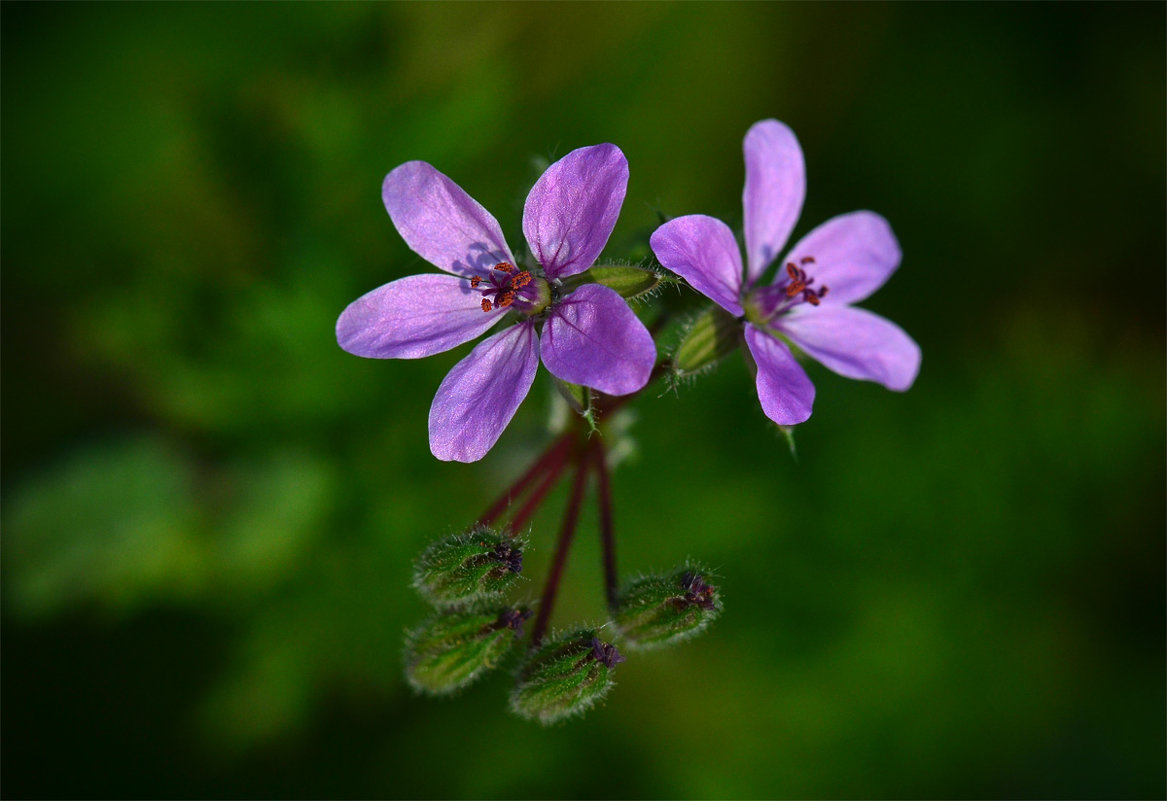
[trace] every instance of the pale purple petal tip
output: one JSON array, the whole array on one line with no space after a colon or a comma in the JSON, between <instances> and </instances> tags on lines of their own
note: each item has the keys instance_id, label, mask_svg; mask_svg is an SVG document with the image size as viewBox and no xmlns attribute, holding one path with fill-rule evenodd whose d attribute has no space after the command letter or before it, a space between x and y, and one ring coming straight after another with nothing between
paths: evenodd
<instances>
[{"instance_id":1,"label":"pale purple petal tip","mask_svg":"<svg viewBox=\"0 0 1167 801\"><path fill-rule=\"evenodd\" d=\"M747 284L752 285L766 268L779 254L789 237L799 217L805 196L806 184L805 164L801 148L793 131L784 124L775 120L764 120L753 125L747 133L743 145L746 173L743 195L744 229L747 257Z\"/></svg>"},{"instance_id":2,"label":"pale purple petal tip","mask_svg":"<svg viewBox=\"0 0 1167 801\"><path fill-rule=\"evenodd\" d=\"M561 278L582 272L591 267L607 242L615 225L625 195L629 174L627 160L619 148L610 143L574 150L550 166L537 181L529 194L524 208L523 231L532 252L550 278Z\"/></svg>"},{"instance_id":3,"label":"pale purple petal tip","mask_svg":"<svg viewBox=\"0 0 1167 801\"><path fill-rule=\"evenodd\" d=\"M889 223L881 216L871 211L857 211L835 217L818 226L799 241L790 251L788 259L803 266L816 285L830 288L823 303L842 305L862 301L883 285L901 263L901 249ZM808 258L814 262L802 264Z\"/></svg>"},{"instance_id":4,"label":"pale purple petal tip","mask_svg":"<svg viewBox=\"0 0 1167 801\"><path fill-rule=\"evenodd\" d=\"M440 385L432 404L429 416L430 447L434 456L443 461L473 462L482 458L493 446L507 426L533 383L538 363L538 345L532 323L520 323L486 339L452 369Z\"/></svg>"},{"instance_id":5,"label":"pale purple petal tip","mask_svg":"<svg viewBox=\"0 0 1167 801\"><path fill-rule=\"evenodd\" d=\"M506 243L499 225L494 217L449 178L424 161L413 161L400 165L389 173L383 182L382 193L385 206L397 230L412 250L427 261L444 270L460 275L485 275L489 268L501 262L514 263L514 259Z\"/></svg>"},{"instance_id":6,"label":"pale purple petal tip","mask_svg":"<svg viewBox=\"0 0 1167 801\"><path fill-rule=\"evenodd\" d=\"M617 292L595 284L583 285L556 306L546 322L541 339L541 357L548 370L561 380L590 387L610 395L625 395L643 388L650 377L656 358L655 346L651 335Z\"/></svg>"},{"instance_id":7,"label":"pale purple petal tip","mask_svg":"<svg viewBox=\"0 0 1167 801\"><path fill-rule=\"evenodd\" d=\"M374 289L350 304L339 317L336 326L337 341L341 348L356 355L371 358L421 358L453 348L480 335L496 323L503 312L482 312L480 293L470 291L467 280L450 275L428 274L405 277Z\"/></svg>"},{"instance_id":8,"label":"pale purple petal tip","mask_svg":"<svg viewBox=\"0 0 1167 801\"><path fill-rule=\"evenodd\" d=\"M657 258L663 266L681 276L695 289L708 297L734 316L740 316L744 313L740 303L742 284L742 265L739 249L732 232L726 224L712 217L701 215L690 215L672 219L655 230L650 239L650 245Z\"/></svg>"},{"instance_id":9,"label":"pale purple petal tip","mask_svg":"<svg viewBox=\"0 0 1167 801\"><path fill-rule=\"evenodd\" d=\"M874 381L892 390L904 391L912 385L919 371L922 353L916 342L895 324L867 310L851 307L829 307L824 305L818 308L800 308L778 319L778 326L807 354L833 371L848 378Z\"/></svg>"},{"instance_id":10,"label":"pale purple petal tip","mask_svg":"<svg viewBox=\"0 0 1167 801\"><path fill-rule=\"evenodd\" d=\"M787 346L769 333L747 324L745 328L745 339L757 366L756 384L759 400L765 415L780 425L793 425L804 422L811 416L815 394L814 386Z\"/></svg>"}]
</instances>

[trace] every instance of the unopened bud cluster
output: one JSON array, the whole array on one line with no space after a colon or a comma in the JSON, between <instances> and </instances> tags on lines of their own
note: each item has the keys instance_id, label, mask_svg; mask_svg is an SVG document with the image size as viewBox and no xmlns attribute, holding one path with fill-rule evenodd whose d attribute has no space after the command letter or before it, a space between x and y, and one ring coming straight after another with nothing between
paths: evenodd
<instances>
[{"instance_id":1,"label":"unopened bud cluster","mask_svg":"<svg viewBox=\"0 0 1167 801\"><path fill-rule=\"evenodd\" d=\"M532 614L528 608L501 605L502 598L518 581L522 570L523 540L486 526L477 526L470 531L445 537L430 545L416 561L413 586L436 608L436 614L406 633L404 658L406 678L416 691L437 695L454 693L500 665L522 634L523 622Z\"/></svg>"}]
</instances>

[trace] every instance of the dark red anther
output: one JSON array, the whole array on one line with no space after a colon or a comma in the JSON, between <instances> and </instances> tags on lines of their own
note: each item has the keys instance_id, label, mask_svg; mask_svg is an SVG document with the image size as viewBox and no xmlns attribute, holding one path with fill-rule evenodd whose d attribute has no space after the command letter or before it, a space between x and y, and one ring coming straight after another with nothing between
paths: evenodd
<instances>
[{"instance_id":1,"label":"dark red anther","mask_svg":"<svg viewBox=\"0 0 1167 801\"><path fill-rule=\"evenodd\" d=\"M815 264L815 259L811 256L808 256L801 258L800 263L804 265L807 264Z\"/></svg>"},{"instance_id":2,"label":"dark red anther","mask_svg":"<svg viewBox=\"0 0 1167 801\"><path fill-rule=\"evenodd\" d=\"M480 285L481 281L481 277L476 275L470 278L470 284L471 288L476 288Z\"/></svg>"}]
</instances>

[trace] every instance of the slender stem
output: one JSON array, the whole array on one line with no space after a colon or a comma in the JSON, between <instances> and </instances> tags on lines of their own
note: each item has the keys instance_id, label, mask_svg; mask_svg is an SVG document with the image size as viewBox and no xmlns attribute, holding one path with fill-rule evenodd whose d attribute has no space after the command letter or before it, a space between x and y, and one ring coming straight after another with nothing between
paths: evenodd
<instances>
[{"instance_id":1,"label":"slender stem","mask_svg":"<svg viewBox=\"0 0 1167 801\"><path fill-rule=\"evenodd\" d=\"M532 492L525 503L513 517L508 526L509 530L513 533L517 533L521 528L535 513L548 493L557 483L562 473L569 463L568 450L565 446L557 452L558 458L547 465L547 471L541 482Z\"/></svg>"},{"instance_id":2,"label":"slender stem","mask_svg":"<svg viewBox=\"0 0 1167 801\"><path fill-rule=\"evenodd\" d=\"M544 587L532 635L532 646L539 646L547 627L566 560L573 538L578 519L588 471L588 461L586 454L576 453L576 470L569 499L564 515L562 527L553 558L553 563Z\"/></svg>"},{"instance_id":3,"label":"slender stem","mask_svg":"<svg viewBox=\"0 0 1167 801\"><path fill-rule=\"evenodd\" d=\"M671 365L667 360L663 360L655 365L643 389L631 394L622 396L614 396L600 395L595 404L598 418L610 415L629 402L639 396L644 390L658 379L668 373Z\"/></svg>"},{"instance_id":4,"label":"slender stem","mask_svg":"<svg viewBox=\"0 0 1167 801\"><path fill-rule=\"evenodd\" d=\"M513 500L525 491L530 481L545 469L548 465L565 456L571 442L572 432L568 431L558 437L548 447L522 475L504 491L496 501L477 521L477 525L486 526L491 524L509 508Z\"/></svg>"},{"instance_id":5,"label":"slender stem","mask_svg":"<svg viewBox=\"0 0 1167 801\"><path fill-rule=\"evenodd\" d=\"M598 483L599 519L604 569L606 594L609 609L614 610L618 599L618 586L615 545L610 485L605 449L601 439L596 438L592 451Z\"/></svg>"}]
</instances>

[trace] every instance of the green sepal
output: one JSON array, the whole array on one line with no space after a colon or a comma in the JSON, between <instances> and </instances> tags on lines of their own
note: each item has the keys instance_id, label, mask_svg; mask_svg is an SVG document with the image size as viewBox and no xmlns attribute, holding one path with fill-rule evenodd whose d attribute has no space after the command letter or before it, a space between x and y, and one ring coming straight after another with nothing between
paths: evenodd
<instances>
[{"instance_id":1,"label":"green sepal","mask_svg":"<svg viewBox=\"0 0 1167 801\"><path fill-rule=\"evenodd\" d=\"M699 565L685 564L664 575L652 575L639 578L628 584L619 596L615 609L613 624L626 639L629 646L638 649L656 648L671 645L697 635L709 626L722 612L722 604L718 588L706 583L710 573Z\"/></svg>"},{"instance_id":2,"label":"green sepal","mask_svg":"<svg viewBox=\"0 0 1167 801\"><path fill-rule=\"evenodd\" d=\"M573 411L580 415L587 423L591 432L596 430L593 402L593 394L590 388L581 385L573 384L552 376L553 382L557 390Z\"/></svg>"},{"instance_id":3,"label":"green sepal","mask_svg":"<svg viewBox=\"0 0 1167 801\"><path fill-rule=\"evenodd\" d=\"M698 372L713 365L738 347L741 328L739 321L718 306L711 306L693 319L686 329L674 352L671 362L674 373L683 376Z\"/></svg>"},{"instance_id":4,"label":"green sepal","mask_svg":"<svg viewBox=\"0 0 1167 801\"><path fill-rule=\"evenodd\" d=\"M413 585L425 599L438 606L461 604L469 602L497 600L518 582L522 567L522 554L527 542L519 536L511 536L489 527L481 526L464 533L448 536L430 545L421 555L415 564Z\"/></svg>"},{"instance_id":5,"label":"green sepal","mask_svg":"<svg viewBox=\"0 0 1167 801\"><path fill-rule=\"evenodd\" d=\"M775 424L788 447L792 458L797 462L798 458L794 433L795 426Z\"/></svg>"},{"instance_id":6,"label":"green sepal","mask_svg":"<svg viewBox=\"0 0 1167 801\"><path fill-rule=\"evenodd\" d=\"M644 296L659 288L666 279L660 273L644 267L629 265L597 265L584 272L565 279L564 283L570 289L589 283L597 283L612 289L626 299L632 299Z\"/></svg>"},{"instance_id":7,"label":"green sepal","mask_svg":"<svg viewBox=\"0 0 1167 801\"><path fill-rule=\"evenodd\" d=\"M408 683L418 692L435 695L445 695L461 689L501 663L521 633L522 622L532 613L526 609L501 608L489 610L449 611L429 619L407 633L405 649L405 673Z\"/></svg>"},{"instance_id":8,"label":"green sepal","mask_svg":"<svg viewBox=\"0 0 1167 801\"><path fill-rule=\"evenodd\" d=\"M509 708L518 715L547 725L584 712L604 697L613 685L612 673L616 664L624 660L614 646L599 639L597 629L581 629L554 638L529 654L519 671L517 684L511 695Z\"/></svg>"}]
</instances>

